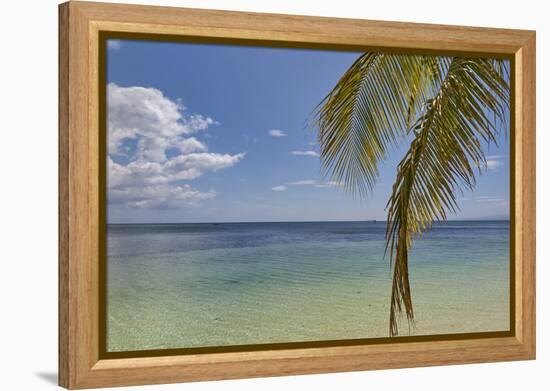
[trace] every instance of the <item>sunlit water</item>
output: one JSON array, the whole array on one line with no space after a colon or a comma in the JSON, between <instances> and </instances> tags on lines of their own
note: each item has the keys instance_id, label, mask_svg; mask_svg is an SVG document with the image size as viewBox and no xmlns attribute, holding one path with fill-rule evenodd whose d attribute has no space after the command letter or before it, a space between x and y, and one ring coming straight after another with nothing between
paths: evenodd
<instances>
[{"instance_id":1,"label":"sunlit water","mask_svg":"<svg viewBox=\"0 0 550 391\"><path fill-rule=\"evenodd\" d=\"M385 222L316 222L312 223L249 223L138 225L108 225L107 297L107 351L119 351L267 343L387 337L391 277L388 258L384 258ZM461 221L439 224L415 244L410 257L410 274L416 323L410 331L405 319L400 324L400 335L419 335L509 330L509 223L502 221Z\"/></svg>"}]
</instances>

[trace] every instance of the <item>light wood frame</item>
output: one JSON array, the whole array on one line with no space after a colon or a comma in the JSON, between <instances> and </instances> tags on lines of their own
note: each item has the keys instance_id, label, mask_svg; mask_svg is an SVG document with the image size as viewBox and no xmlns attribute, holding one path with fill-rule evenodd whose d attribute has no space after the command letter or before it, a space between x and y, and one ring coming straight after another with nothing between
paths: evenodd
<instances>
[{"instance_id":1,"label":"light wood frame","mask_svg":"<svg viewBox=\"0 0 550 391\"><path fill-rule=\"evenodd\" d=\"M82 2L70 2L59 5L59 384L69 389L300 374L531 359L535 356L535 32L527 31L266 14ZM335 45L406 50L437 53L442 51L483 55L488 52L510 56L513 61L513 109L511 116L515 149L512 191L515 202L511 211L514 256L513 285L515 324L512 336L489 338L418 341L387 344L376 344L150 357L99 359L99 291L100 195L99 94L98 40L101 31L166 34L171 36L280 42L291 45Z\"/></svg>"}]
</instances>

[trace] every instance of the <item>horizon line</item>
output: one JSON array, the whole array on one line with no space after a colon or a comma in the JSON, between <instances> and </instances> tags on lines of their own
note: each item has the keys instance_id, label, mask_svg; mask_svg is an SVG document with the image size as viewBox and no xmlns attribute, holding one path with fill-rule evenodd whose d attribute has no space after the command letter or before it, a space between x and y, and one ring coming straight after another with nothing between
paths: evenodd
<instances>
[{"instance_id":1,"label":"horizon line","mask_svg":"<svg viewBox=\"0 0 550 391\"><path fill-rule=\"evenodd\" d=\"M345 223L350 223L354 222L371 223L375 222L386 223L386 219L382 220L374 219L363 219L361 220L291 220L269 221L215 221L193 222L115 222L107 222L106 225L168 225L191 224L247 224L270 223ZM509 222L510 218L488 218L486 219L456 219L434 222L434 224L440 223L451 222L493 221Z\"/></svg>"}]
</instances>

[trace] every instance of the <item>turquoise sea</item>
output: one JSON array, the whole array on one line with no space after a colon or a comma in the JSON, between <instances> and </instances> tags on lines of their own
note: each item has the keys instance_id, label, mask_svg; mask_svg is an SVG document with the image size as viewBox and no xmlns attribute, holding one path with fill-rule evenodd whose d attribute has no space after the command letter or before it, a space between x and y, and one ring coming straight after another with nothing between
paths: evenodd
<instances>
[{"instance_id":1,"label":"turquoise sea","mask_svg":"<svg viewBox=\"0 0 550 391\"><path fill-rule=\"evenodd\" d=\"M287 223L151 224L108 225L107 233L107 351L121 351L267 343L387 337L391 276L388 259L384 255L386 222L291 222ZM425 236L415 242L410 258L411 283L416 322L410 329L405 319L401 322L400 335L425 335L509 330L509 221L453 221L438 224Z\"/></svg>"}]
</instances>

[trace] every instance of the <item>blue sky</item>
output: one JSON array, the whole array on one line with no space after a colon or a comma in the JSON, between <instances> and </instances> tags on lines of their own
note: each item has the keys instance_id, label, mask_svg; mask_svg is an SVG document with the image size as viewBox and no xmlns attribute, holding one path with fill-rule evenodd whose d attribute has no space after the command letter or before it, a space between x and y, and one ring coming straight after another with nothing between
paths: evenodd
<instances>
[{"instance_id":1,"label":"blue sky","mask_svg":"<svg viewBox=\"0 0 550 391\"><path fill-rule=\"evenodd\" d=\"M386 219L385 206L395 175L397 164L405 152L405 146L397 150L381 165L381 174L374 193L366 200L351 198L321 173L315 130L307 127L307 121L316 106L360 53L348 52L136 41L109 41L107 58L108 152L108 219L110 223L165 222L286 221L300 221ZM498 147L492 146L487 150L489 168L479 179L476 190L458 197L461 210L453 219L508 218L509 184L509 141L503 136Z\"/></svg>"}]
</instances>

